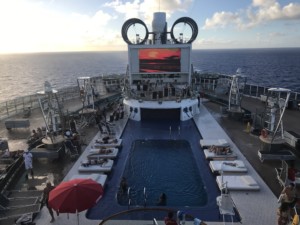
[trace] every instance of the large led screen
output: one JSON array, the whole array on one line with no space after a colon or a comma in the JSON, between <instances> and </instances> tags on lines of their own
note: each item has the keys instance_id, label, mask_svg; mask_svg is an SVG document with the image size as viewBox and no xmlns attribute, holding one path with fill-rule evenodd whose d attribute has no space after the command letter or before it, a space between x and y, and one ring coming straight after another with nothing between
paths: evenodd
<instances>
[{"instance_id":1,"label":"large led screen","mask_svg":"<svg viewBox=\"0 0 300 225\"><path fill-rule=\"evenodd\" d=\"M181 50L178 48L173 49L166 48L164 49L140 49L139 52L139 72L144 73L165 72L180 72L181 64L180 65L181 54Z\"/></svg>"}]
</instances>

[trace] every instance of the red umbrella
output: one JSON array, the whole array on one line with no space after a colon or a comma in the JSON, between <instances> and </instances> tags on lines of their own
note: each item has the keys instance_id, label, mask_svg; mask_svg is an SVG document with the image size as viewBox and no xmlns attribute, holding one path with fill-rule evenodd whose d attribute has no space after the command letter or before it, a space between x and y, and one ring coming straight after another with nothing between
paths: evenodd
<instances>
[{"instance_id":1,"label":"red umbrella","mask_svg":"<svg viewBox=\"0 0 300 225\"><path fill-rule=\"evenodd\" d=\"M50 207L57 211L61 213L77 213L93 207L102 195L103 193L103 189L102 185L91 179L74 179L66 182L63 182L51 191L49 195L48 203Z\"/></svg>"}]
</instances>

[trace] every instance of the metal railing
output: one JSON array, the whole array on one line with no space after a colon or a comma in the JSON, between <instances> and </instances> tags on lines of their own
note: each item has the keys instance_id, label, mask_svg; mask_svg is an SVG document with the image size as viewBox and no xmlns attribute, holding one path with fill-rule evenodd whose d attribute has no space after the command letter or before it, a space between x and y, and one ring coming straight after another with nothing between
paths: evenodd
<instances>
[{"instance_id":1,"label":"metal railing","mask_svg":"<svg viewBox=\"0 0 300 225\"><path fill-rule=\"evenodd\" d=\"M230 84L230 79L231 79L229 75L220 74L202 75L198 74L195 78L195 85L199 87L201 93L201 91L203 91L214 92L217 87L221 85L223 87L227 86L229 92ZM243 94L247 96L259 98L263 95L267 95L268 91L268 89L273 87L262 86L255 84L248 84L246 83L244 87ZM290 101L296 101L300 102L300 93L298 92L291 91L290 97ZM221 82L218 81L220 80ZM286 96L281 96L284 97Z\"/></svg>"},{"instance_id":2,"label":"metal railing","mask_svg":"<svg viewBox=\"0 0 300 225\"><path fill-rule=\"evenodd\" d=\"M17 98L3 102L0 103L0 120L1 120L17 115L23 114L23 113L28 111L28 109L32 110L40 107L39 104L37 95L36 94L34 95L30 95ZM73 87L68 87L58 90L58 99L62 102L79 97L79 90L78 86L71 86Z\"/></svg>"}]
</instances>

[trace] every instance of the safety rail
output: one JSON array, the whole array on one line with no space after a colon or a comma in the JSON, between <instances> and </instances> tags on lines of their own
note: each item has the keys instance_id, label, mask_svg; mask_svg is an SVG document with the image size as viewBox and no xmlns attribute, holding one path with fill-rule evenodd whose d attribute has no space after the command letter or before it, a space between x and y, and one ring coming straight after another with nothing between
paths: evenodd
<instances>
[{"instance_id":1,"label":"safety rail","mask_svg":"<svg viewBox=\"0 0 300 225\"><path fill-rule=\"evenodd\" d=\"M153 225L158 225L156 218L153 218Z\"/></svg>"},{"instance_id":2,"label":"safety rail","mask_svg":"<svg viewBox=\"0 0 300 225\"><path fill-rule=\"evenodd\" d=\"M19 97L14 99L3 102L0 103L0 120L1 120L17 115L24 114L28 112L29 110L36 109L40 107L39 105L38 98L36 94L32 95L31 95ZM58 90L58 97L61 101L62 102L79 97L79 90L78 86L71 86L73 87L68 87Z\"/></svg>"},{"instance_id":3,"label":"safety rail","mask_svg":"<svg viewBox=\"0 0 300 225\"><path fill-rule=\"evenodd\" d=\"M227 86L229 88L231 76L224 74L196 74L194 80L195 78L195 86L201 87L199 91L204 92L203 95L207 92L214 92L218 86L219 85L223 86L223 87ZM273 87L262 86L258 84L252 84L246 83L243 88L245 89L243 91L244 95L252 97L261 98L261 95L266 96L269 88L275 88ZM291 91L290 98L291 101L300 101L300 94L299 92ZM220 80L221 82L218 81Z\"/></svg>"},{"instance_id":4,"label":"safety rail","mask_svg":"<svg viewBox=\"0 0 300 225\"><path fill-rule=\"evenodd\" d=\"M24 169L23 163L23 159L22 154L15 159L14 160L0 175L1 178L0 183L0 188L2 191L3 193L6 189L10 188L9 187L12 183L21 170Z\"/></svg>"}]
</instances>

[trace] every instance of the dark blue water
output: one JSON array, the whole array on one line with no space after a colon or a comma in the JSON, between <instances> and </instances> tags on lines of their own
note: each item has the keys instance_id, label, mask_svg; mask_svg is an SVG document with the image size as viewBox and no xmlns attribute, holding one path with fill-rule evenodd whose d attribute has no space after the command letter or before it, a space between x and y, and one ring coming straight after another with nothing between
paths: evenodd
<instances>
[{"instance_id":1,"label":"dark blue water","mask_svg":"<svg viewBox=\"0 0 300 225\"><path fill-rule=\"evenodd\" d=\"M207 202L207 194L196 164L195 158L188 142L184 140L136 140L130 152L123 176L126 178L131 189L130 193L130 197L132 201L132 205L144 205L144 189L145 187L146 201L146 206L157 206L160 193L165 193L167 197L166 206L204 206ZM128 200L123 201L123 198L119 198L119 204L124 205L128 205Z\"/></svg>"},{"instance_id":2,"label":"dark blue water","mask_svg":"<svg viewBox=\"0 0 300 225\"><path fill-rule=\"evenodd\" d=\"M38 91L43 90L44 82L49 81L54 87L58 89L63 87L77 84L77 78L81 76L98 76L102 74L114 74L125 73L128 61L128 56L126 51L122 52L88 52L66 53L47 53L25 54L0 55L0 102L9 99L25 95L34 94ZM248 76L248 83L271 87L280 87L289 88L300 93L300 48L290 48L288 49L249 49L227 50L193 50L192 55L192 63L198 70L230 74L235 74L237 68L241 68L244 74Z\"/></svg>"},{"instance_id":3,"label":"dark blue water","mask_svg":"<svg viewBox=\"0 0 300 225\"><path fill-rule=\"evenodd\" d=\"M194 50L192 57L192 61L195 67L203 71L211 71L229 74L235 74L237 68L241 68L244 75L247 76L248 83L252 84L256 84L260 86L289 88L293 91L300 92L300 48L290 48L286 49L282 48L283 49L247 49L225 50Z\"/></svg>"}]
</instances>

